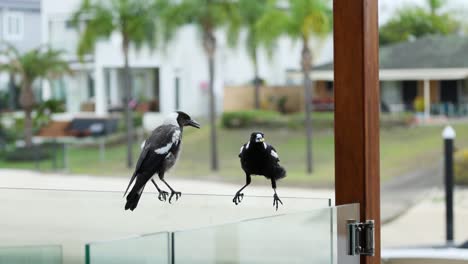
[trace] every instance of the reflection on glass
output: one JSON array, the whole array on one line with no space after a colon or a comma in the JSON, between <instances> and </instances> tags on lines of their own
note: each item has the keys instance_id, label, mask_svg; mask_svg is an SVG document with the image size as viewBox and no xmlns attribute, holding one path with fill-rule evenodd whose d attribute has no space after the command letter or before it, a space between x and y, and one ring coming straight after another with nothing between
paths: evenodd
<instances>
[{"instance_id":1,"label":"reflection on glass","mask_svg":"<svg viewBox=\"0 0 468 264\"><path fill-rule=\"evenodd\" d=\"M160 264L169 263L169 232L158 233L119 240L90 243L86 245L86 264L124 264L128 263L137 264L157 263Z\"/></svg>"},{"instance_id":2,"label":"reflection on glass","mask_svg":"<svg viewBox=\"0 0 468 264\"><path fill-rule=\"evenodd\" d=\"M69 190L12 189L0 188L0 203L2 210L2 215L0 219L0 247L43 245L62 245L64 263L85 263L85 244L96 241L117 240L128 237L165 231L188 229L235 222L255 218L308 211L313 209L329 207L329 199L310 199L281 197L284 203L278 212L272 208L272 196L264 197L247 196L241 205L235 206L232 202L232 196L220 195L195 195L185 194L173 205L157 200L157 193L147 191L143 196L137 209L132 212L124 210L125 199L122 192L77 191Z\"/></svg>"},{"instance_id":3,"label":"reflection on glass","mask_svg":"<svg viewBox=\"0 0 468 264\"><path fill-rule=\"evenodd\" d=\"M0 264L62 264L62 250L61 246L51 245L49 246L20 246L4 247L0 247Z\"/></svg>"},{"instance_id":4,"label":"reflection on glass","mask_svg":"<svg viewBox=\"0 0 468 264\"><path fill-rule=\"evenodd\" d=\"M176 263L201 263L205 264L216 263L253 263L257 264L266 263L359 263L359 256L346 256L346 219L359 219L359 205L347 205L334 208L322 208L303 213L289 214L245 221L229 224L174 233L174 258Z\"/></svg>"}]
</instances>

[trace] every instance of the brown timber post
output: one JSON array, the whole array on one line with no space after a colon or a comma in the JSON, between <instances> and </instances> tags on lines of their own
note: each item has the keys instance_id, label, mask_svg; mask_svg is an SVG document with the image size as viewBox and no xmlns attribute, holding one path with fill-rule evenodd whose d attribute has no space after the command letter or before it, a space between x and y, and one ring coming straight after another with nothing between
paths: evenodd
<instances>
[{"instance_id":1,"label":"brown timber post","mask_svg":"<svg viewBox=\"0 0 468 264\"><path fill-rule=\"evenodd\" d=\"M380 104L378 68L378 0L334 0L334 81L335 103L335 196L337 205L352 203L360 203L360 221L375 220L375 256L361 256L361 263L368 264L375 264L380 263L380 187L379 164L379 124Z\"/></svg>"}]
</instances>

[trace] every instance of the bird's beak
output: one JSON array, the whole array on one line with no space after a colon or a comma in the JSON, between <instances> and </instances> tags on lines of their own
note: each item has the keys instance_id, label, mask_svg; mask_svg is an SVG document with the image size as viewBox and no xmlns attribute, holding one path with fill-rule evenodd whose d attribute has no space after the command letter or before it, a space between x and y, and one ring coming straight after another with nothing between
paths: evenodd
<instances>
[{"instance_id":1,"label":"bird's beak","mask_svg":"<svg viewBox=\"0 0 468 264\"><path fill-rule=\"evenodd\" d=\"M191 126L199 129L201 127L199 123L194 120L190 120L187 124L189 126Z\"/></svg>"},{"instance_id":2,"label":"bird's beak","mask_svg":"<svg viewBox=\"0 0 468 264\"><path fill-rule=\"evenodd\" d=\"M266 139L262 138L258 140L261 142L264 142L265 140Z\"/></svg>"}]
</instances>

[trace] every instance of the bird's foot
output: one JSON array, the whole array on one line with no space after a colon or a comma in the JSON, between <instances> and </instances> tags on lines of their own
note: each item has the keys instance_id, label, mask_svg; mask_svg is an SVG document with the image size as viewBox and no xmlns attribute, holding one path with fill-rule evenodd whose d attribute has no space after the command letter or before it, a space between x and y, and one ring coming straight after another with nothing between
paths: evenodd
<instances>
[{"instance_id":1,"label":"bird's foot","mask_svg":"<svg viewBox=\"0 0 468 264\"><path fill-rule=\"evenodd\" d=\"M164 191L160 191L158 197L159 200L162 201L166 201L169 194L168 192Z\"/></svg>"},{"instance_id":2,"label":"bird's foot","mask_svg":"<svg viewBox=\"0 0 468 264\"><path fill-rule=\"evenodd\" d=\"M182 192L172 191L170 196L169 199L169 203L172 203L172 199L175 195L175 199L176 201L181 197L181 193Z\"/></svg>"},{"instance_id":3,"label":"bird's foot","mask_svg":"<svg viewBox=\"0 0 468 264\"><path fill-rule=\"evenodd\" d=\"M243 200L244 194L239 192L237 192L234 197L233 199L233 203L235 203L237 205Z\"/></svg>"},{"instance_id":4,"label":"bird's foot","mask_svg":"<svg viewBox=\"0 0 468 264\"><path fill-rule=\"evenodd\" d=\"M282 201L280 199L276 193L275 193L273 197L273 207L276 207L276 210L278 210L279 203L281 203L281 205L283 205Z\"/></svg>"}]
</instances>

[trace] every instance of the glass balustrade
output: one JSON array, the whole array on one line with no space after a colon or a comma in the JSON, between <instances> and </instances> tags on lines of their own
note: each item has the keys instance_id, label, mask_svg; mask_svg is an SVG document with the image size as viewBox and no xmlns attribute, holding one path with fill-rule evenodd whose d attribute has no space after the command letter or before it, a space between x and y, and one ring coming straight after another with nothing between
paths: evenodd
<instances>
[{"instance_id":1,"label":"glass balustrade","mask_svg":"<svg viewBox=\"0 0 468 264\"><path fill-rule=\"evenodd\" d=\"M330 199L318 199L281 197L284 204L276 212L272 206L272 197L245 196L241 204L233 205L231 195L207 195L185 194L177 201L172 204L159 201L155 192L145 191L135 212L125 211L123 192L0 188L0 205L2 212L0 219L0 263L186 263L307 263L332 263L338 259L340 239L338 238L340 219L345 226L347 219L359 219L358 206L347 207L349 212L340 216L341 207L330 207ZM24 256L18 262L8 261L16 256ZM47 261L41 262L42 256L52 256ZM57 252L50 249L56 248Z\"/></svg>"}]
</instances>

